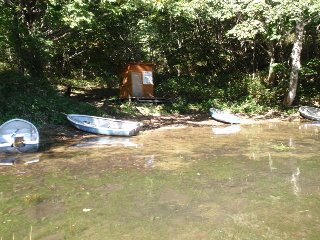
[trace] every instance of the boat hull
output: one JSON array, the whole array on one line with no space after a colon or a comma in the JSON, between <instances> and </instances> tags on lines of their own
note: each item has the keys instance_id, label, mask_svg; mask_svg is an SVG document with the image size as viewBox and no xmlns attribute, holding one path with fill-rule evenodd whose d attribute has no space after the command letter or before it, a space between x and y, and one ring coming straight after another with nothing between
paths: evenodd
<instances>
[{"instance_id":1,"label":"boat hull","mask_svg":"<svg viewBox=\"0 0 320 240\"><path fill-rule=\"evenodd\" d=\"M301 116L310 120L316 121L320 121L320 108L306 106L302 106L299 108L299 112Z\"/></svg>"},{"instance_id":2,"label":"boat hull","mask_svg":"<svg viewBox=\"0 0 320 240\"><path fill-rule=\"evenodd\" d=\"M83 131L96 134L115 136L132 136L138 134L141 128L141 124L137 122L117 120L109 118L105 118L85 115L71 114L67 114L67 118L72 125L76 128Z\"/></svg>"},{"instance_id":3,"label":"boat hull","mask_svg":"<svg viewBox=\"0 0 320 240\"><path fill-rule=\"evenodd\" d=\"M27 152L36 152L39 147L39 134L37 128L31 123L25 120L21 119L13 119L6 122L0 126L0 152L12 153Z\"/></svg>"},{"instance_id":4,"label":"boat hull","mask_svg":"<svg viewBox=\"0 0 320 240\"><path fill-rule=\"evenodd\" d=\"M210 113L212 118L220 122L230 124L239 124L241 123L241 119L234 115L220 110L214 108L210 108Z\"/></svg>"}]
</instances>

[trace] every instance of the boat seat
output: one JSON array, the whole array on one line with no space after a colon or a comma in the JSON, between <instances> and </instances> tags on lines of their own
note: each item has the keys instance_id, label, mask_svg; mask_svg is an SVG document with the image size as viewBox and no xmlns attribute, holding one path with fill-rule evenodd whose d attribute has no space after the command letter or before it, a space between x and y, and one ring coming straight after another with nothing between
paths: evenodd
<instances>
[{"instance_id":1,"label":"boat seat","mask_svg":"<svg viewBox=\"0 0 320 240\"><path fill-rule=\"evenodd\" d=\"M110 126L110 123L108 122L109 123L105 123L101 125L100 126L100 127L107 128L111 127Z\"/></svg>"},{"instance_id":2,"label":"boat seat","mask_svg":"<svg viewBox=\"0 0 320 240\"><path fill-rule=\"evenodd\" d=\"M93 123L92 123L88 121L84 121L80 122L81 121L75 121L77 122L81 124L81 123L88 126L93 126Z\"/></svg>"},{"instance_id":3,"label":"boat seat","mask_svg":"<svg viewBox=\"0 0 320 240\"><path fill-rule=\"evenodd\" d=\"M13 147L20 147L25 146L24 139L24 137L16 137L14 138Z\"/></svg>"}]
</instances>

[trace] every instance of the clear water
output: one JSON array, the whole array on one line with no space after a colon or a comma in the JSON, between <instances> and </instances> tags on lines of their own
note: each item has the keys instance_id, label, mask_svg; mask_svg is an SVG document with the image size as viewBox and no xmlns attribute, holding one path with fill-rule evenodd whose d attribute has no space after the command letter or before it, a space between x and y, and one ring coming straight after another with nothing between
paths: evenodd
<instances>
[{"instance_id":1,"label":"clear water","mask_svg":"<svg viewBox=\"0 0 320 240\"><path fill-rule=\"evenodd\" d=\"M213 129L209 127L195 127L167 128L143 132L137 136L129 138L109 137L92 137L84 139L74 139L48 147L42 153L18 155L15 163L11 166L0 166L0 239L209 239L318 239L320 234L320 193L319 124L307 123L269 123L269 124L240 125L240 129ZM9 156L0 155L2 160Z\"/></svg>"}]
</instances>

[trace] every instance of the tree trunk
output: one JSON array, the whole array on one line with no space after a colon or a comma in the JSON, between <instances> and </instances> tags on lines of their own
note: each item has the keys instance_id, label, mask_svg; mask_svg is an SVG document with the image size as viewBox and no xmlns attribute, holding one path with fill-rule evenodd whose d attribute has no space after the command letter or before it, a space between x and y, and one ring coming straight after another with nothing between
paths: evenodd
<instances>
[{"instance_id":1,"label":"tree trunk","mask_svg":"<svg viewBox=\"0 0 320 240\"><path fill-rule=\"evenodd\" d=\"M301 62L300 62L304 32L305 23L302 21L296 23L295 32L295 40L292 51L291 55L292 63L292 67L290 75L290 80L289 85L288 92L286 96L283 101L284 106L291 106L296 96L297 87L298 83L299 71L301 67Z\"/></svg>"},{"instance_id":2,"label":"tree trunk","mask_svg":"<svg viewBox=\"0 0 320 240\"><path fill-rule=\"evenodd\" d=\"M319 48L318 43L319 41L318 32L320 29L318 30L317 28L313 28L311 32L312 41L311 58L315 58L319 57Z\"/></svg>"},{"instance_id":3,"label":"tree trunk","mask_svg":"<svg viewBox=\"0 0 320 240\"><path fill-rule=\"evenodd\" d=\"M268 54L270 58L269 71L267 81L269 85L273 85L275 81L275 75L276 77L274 68L275 60L275 48L273 43L270 43L268 47Z\"/></svg>"},{"instance_id":4,"label":"tree trunk","mask_svg":"<svg viewBox=\"0 0 320 240\"><path fill-rule=\"evenodd\" d=\"M12 14L12 19L10 29L10 33L11 33L10 37L14 51L16 60L15 59L18 69L19 73L23 74L24 76L25 70L25 65L23 61L22 62L23 49L23 45L20 34L19 29L19 17L17 13L17 12L12 10L11 12ZM9 5L5 6L8 7Z\"/></svg>"}]
</instances>

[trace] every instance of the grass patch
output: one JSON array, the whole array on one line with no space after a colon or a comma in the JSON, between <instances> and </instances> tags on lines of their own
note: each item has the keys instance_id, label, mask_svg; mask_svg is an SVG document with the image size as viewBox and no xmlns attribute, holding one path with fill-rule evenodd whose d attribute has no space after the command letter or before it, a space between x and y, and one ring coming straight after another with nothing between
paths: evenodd
<instances>
[{"instance_id":1,"label":"grass patch","mask_svg":"<svg viewBox=\"0 0 320 240\"><path fill-rule=\"evenodd\" d=\"M295 149L295 147L291 146L287 146L282 143L276 145L274 145L273 148L274 149L278 151L283 151L281 152L288 151Z\"/></svg>"},{"instance_id":2,"label":"grass patch","mask_svg":"<svg viewBox=\"0 0 320 240\"><path fill-rule=\"evenodd\" d=\"M0 121L3 122L13 118L22 118L31 121L40 126L47 123L62 124L65 120L63 113L68 113L91 114L101 115L103 112L91 105L73 100L58 93L50 84L46 79L42 79L27 77L12 71L5 71L0 73L0 102L1 106L0 111Z\"/></svg>"}]
</instances>

